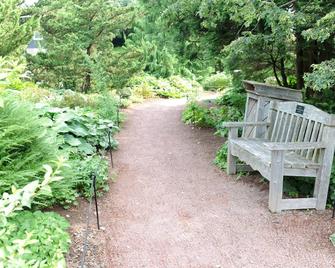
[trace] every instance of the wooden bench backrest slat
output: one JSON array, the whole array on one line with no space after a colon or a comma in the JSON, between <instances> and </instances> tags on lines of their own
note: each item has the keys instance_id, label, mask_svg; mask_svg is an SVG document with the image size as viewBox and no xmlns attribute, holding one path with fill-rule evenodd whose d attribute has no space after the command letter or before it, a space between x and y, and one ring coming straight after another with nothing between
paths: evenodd
<instances>
[{"instance_id":1,"label":"wooden bench backrest slat","mask_svg":"<svg viewBox=\"0 0 335 268\"><path fill-rule=\"evenodd\" d=\"M334 116L326 113L311 105L295 102L275 102L271 102L269 119L271 123L268 133L268 139L272 142L326 142L324 132L324 128L335 127L335 121ZM295 152L304 158L317 162L319 161L320 154L320 150L308 149L295 151Z\"/></svg>"},{"instance_id":2,"label":"wooden bench backrest slat","mask_svg":"<svg viewBox=\"0 0 335 268\"><path fill-rule=\"evenodd\" d=\"M322 140L324 125L321 124L319 131L318 136L316 141L319 142ZM319 157L320 153L320 150L314 150L312 158L312 161L316 162Z\"/></svg>"}]
</instances>

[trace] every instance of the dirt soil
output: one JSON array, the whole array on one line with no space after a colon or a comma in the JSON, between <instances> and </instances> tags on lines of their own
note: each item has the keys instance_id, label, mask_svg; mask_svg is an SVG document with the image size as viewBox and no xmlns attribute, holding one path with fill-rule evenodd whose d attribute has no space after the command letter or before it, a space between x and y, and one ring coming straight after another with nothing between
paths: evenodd
<instances>
[{"instance_id":1,"label":"dirt soil","mask_svg":"<svg viewBox=\"0 0 335 268\"><path fill-rule=\"evenodd\" d=\"M248 267L297 267L335 267L335 249L328 240L329 235L335 231L335 221L331 219L331 212L303 211L284 212L280 214L271 214L268 209L268 185L260 182L260 176L250 176L246 177L228 176L213 165L214 154L224 141L220 138L213 136L213 131L194 128L185 125L180 121L185 100L154 100L133 107L127 110L127 122L117 138L120 143L120 150L114 154L117 177L117 182L111 184L110 192L99 200L103 230L97 231L92 217L92 223L86 267L144 267L148 268L187 267L221 268ZM87 203L82 201L78 207L64 213L72 223L71 229L73 242L68 261L70 267L78 267L81 253Z\"/></svg>"}]
</instances>

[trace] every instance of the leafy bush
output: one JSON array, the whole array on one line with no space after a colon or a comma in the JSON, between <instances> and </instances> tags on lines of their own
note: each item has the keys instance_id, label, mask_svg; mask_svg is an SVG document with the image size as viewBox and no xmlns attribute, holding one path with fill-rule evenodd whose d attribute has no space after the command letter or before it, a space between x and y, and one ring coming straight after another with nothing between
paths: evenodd
<instances>
[{"instance_id":1,"label":"leafy bush","mask_svg":"<svg viewBox=\"0 0 335 268\"><path fill-rule=\"evenodd\" d=\"M213 128L216 126L216 122L215 122L209 109L195 102L191 102L185 107L187 108L183 111L182 118L183 122L187 124L192 124L198 126L198 127Z\"/></svg>"},{"instance_id":2,"label":"leafy bush","mask_svg":"<svg viewBox=\"0 0 335 268\"><path fill-rule=\"evenodd\" d=\"M151 98L155 96L166 98L179 98L189 96L195 96L198 92L202 90L202 86L195 81L179 76L172 76L165 79L161 78L159 79L153 76L148 75L143 73L137 76L136 76L129 81L128 86L133 95L137 99L144 99Z\"/></svg>"},{"instance_id":3,"label":"leafy bush","mask_svg":"<svg viewBox=\"0 0 335 268\"><path fill-rule=\"evenodd\" d=\"M0 91L5 89L18 90L26 89L28 88L33 90L37 87L33 82L23 80L23 75L25 68L25 64L20 63L20 60L16 60L5 58L0 57Z\"/></svg>"},{"instance_id":4,"label":"leafy bush","mask_svg":"<svg viewBox=\"0 0 335 268\"><path fill-rule=\"evenodd\" d=\"M217 165L220 169L225 170L227 167L227 162L228 146L227 141L226 143L222 145L222 146L218 151L216 154L215 160L214 161L215 165Z\"/></svg>"},{"instance_id":5,"label":"leafy bush","mask_svg":"<svg viewBox=\"0 0 335 268\"><path fill-rule=\"evenodd\" d=\"M120 97L118 97L114 94L110 92L106 92L98 95L96 99L96 105L94 110L96 111L97 115L104 119L110 120L116 123L117 121L121 122L125 119L124 118L123 114L118 111L120 107Z\"/></svg>"},{"instance_id":6,"label":"leafy bush","mask_svg":"<svg viewBox=\"0 0 335 268\"><path fill-rule=\"evenodd\" d=\"M44 172L42 164L46 163L54 165L59 155L58 145L55 132L46 128L47 123L45 119L41 119L38 114L34 110L32 106L24 102L16 101L13 98L7 97L2 100L3 104L0 108L0 159L0 174L1 178L0 185L0 194L7 192L14 186L18 188L22 187L32 181L40 179ZM48 198L44 200L37 200L41 204L45 202L49 203ZM58 183L64 186L63 182L56 182ZM54 197L57 199L57 192Z\"/></svg>"},{"instance_id":7,"label":"leafy bush","mask_svg":"<svg viewBox=\"0 0 335 268\"><path fill-rule=\"evenodd\" d=\"M65 179L51 184L53 195L41 195L35 199L34 205L38 207L47 207L57 204L67 207L75 202L78 194L87 195L90 189L87 182L92 180L88 170L95 171L94 166L97 162L97 157L93 157L99 149L108 149L108 141L107 130L115 131L117 130L112 121L100 119L93 113L79 110L44 107L38 109L24 102L15 100L11 97L6 97L3 101L0 116L0 131L1 135L0 144L0 174L2 178L0 182L0 194L7 192L14 186L19 188L34 180L39 180L44 172L41 163L47 163L54 166L59 156L63 155L68 158L71 165L61 168ZM101 164L97 179L98 187L106 190L108 174L106 164ZM112 137L112 147L114 148L118 145ZM85 163L85 168L79 167ZM70 161L75 159L79 161Z\"/></svg>"},{"instance_id":8,"label":"leafy bush","mask_svg":"<svg viewBox=\"0 0 335 268\"><path fill-rule=\"evenodd\" d=\"M60 148L68 151L73 154L92 155L96 153L98 149L106 149L109 147L108 132L115 133L118 129L111 120L101 119L94 113L85 111L79 108L74 109L62 108L42 107L40 114L49 119L49 125L58 135L58 139L60 144ZM112 147L117 148L117 143L111 136Z\"/></svg>"},{"instance_id":9,"label":"leafy bush","mask_svg":"<svg viewBox=\"0 0 335 268\"><path fill-rule=\"evenodd\" d=\"M37 87L33 87L35 88L25 88L21 90L19 95L23 101L28 101L34 103L40 103L40 102L44 103L48 103L53 101L57 98L57 94L54 92L50 90Z\"/></svg>"},{"instance_id":10,"label":"leafy bush","mask_svg":"<svg viewBox=\"0 0 335 268\"><path fill-rule=\"evenodd\" d=\"M108 174L108 168L109 164L107 160L98 155L93 155L83 159L79 158L70 160L71 169L74 177L76 181L76 188L78 192L81 195L85 197L90 197L92 193L91 194L91 189L92 175L95 174L96 176L96 188L99 193L105 192L109 190L108 179L109 179Z\"/></svg>"},{"instance_id":11,"label":"leafy bush","mask_svg":"<svg viewBox=\"0 0 335 268\"><path fill-rule=\"evenodd\" d=\"M71 108L73 109L77 107L85 108L90 107L95 107L96 105L96 99L98 95L96 94L84 94L70 90L58 90L57 93L57 97L54 101L50 103L53 106L63 108Z\"/></svg>"},{"instance_id":12,"label":"leafy bush","mask_svg":"<svg viewBox=\"0 0 335 268\"><path fill-rule=\"evenodd\" d=\"M216 74L211 76L206 79L202 83L205 90L214 90L221 91L228 88L232 87L232 79L231 75L224 73L218 73Z\"/></svg>"},{"instance_id":13,"label":"leafy bush","mask_svg":"<svg viewBox=\"0 0 335 268\"><path fill-rule=\"evenodd\" d=\"M246 99L246 95L245 93L241 93L234 89L230 89L226 91L225 91L221 97L217 99L216 104L220 106L226 106L233 107L243 113L244 113Z\"/></svg>"},{"instance_id":14,"label":"leafy bush","mask_svg":"<svg viewBox=\"0 0 335 268\"><path fill-rule=\"evenodd\" d=\"M65 188L63 192L65 197L61 204L66 207L75 201L78 195L89 197L91 193L91 188L92 174L96 174L97 189L103 191L108 191L108 162L96 153L109 148L109 143L108 132L111 131L111 143L112 149L117 147L117 142L112 136L118 129L111 120L102 119L94 113L78 108L74 109L64 108L42 107L41 114L49 119L50 126L58 135L60 149L68 154L68 158L69 167L63 169L65 178L64 182L71 182L71 188L66 188L72 190L75 194L68 193ZM62 189L54 188L55 193L62 192Z\"/></svg>"},{"instance_id":15,"label":"leafy bush","mask_svg":"<svg viewBox=\"0 0 335 268\"><path fill-rule=\"evenodd\" d=\"M66 264L64 256L68 251L70 242L70 236L66 231L70 224L63 218L57 214L50 212L44 213L40 211L33 212L25 211L19 213L8 221L8 227L3 232L0 239L0 261L1 259L5 267L66 267Z\"/></svg>"},{"instance_id":16,"label":"leafy bush","mask_svg":"<svg viewBox=\"0 0 335 268\"><path fill-rule=\"evenodd\" d=\"M24 208L30 208L34 197L47 193L51 194L50 184L61 180L63 178L58 176L60 167L62 163L58 163L57 169L53 172L51 167L46 165L44 167L46 171L42 182L34 181L28 184L21 189L12 188L13 194L4 193L0 201L0 267L66 267L64 253L66 253L69 247L70 239L66 231L69 225L65 219L54 213L43 213L39 211L34 212L20 211Z\"/></svg>"},{"instance_id":17,"label":"leafy bush","mask_svg":"<svg viewBox=\"0 0 335 268\"><path fill-rule=\"evenodd\" d=\"M206 107L197 103L193 101L187 105L182 118L185 123L189 124L193 124L200 127L209 127L217 129L217 134L224 135L226 134L226 130L221 128L222 122L231 121L239 121L243 119L244 108L245 102L245 95L237 93L231 90L230 90L223 95L223 96L216 100L215 106L210 107Z\"/></svg>"}]
</instances>

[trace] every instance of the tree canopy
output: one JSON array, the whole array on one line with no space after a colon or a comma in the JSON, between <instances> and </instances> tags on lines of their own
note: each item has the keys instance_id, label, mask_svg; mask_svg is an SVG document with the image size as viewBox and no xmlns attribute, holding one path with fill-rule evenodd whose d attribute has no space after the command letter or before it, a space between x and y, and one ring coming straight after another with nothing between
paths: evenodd
<instances>
[{"instance_id":1,"label":"tree canopy","mask_svg":"<svg viewBox=\"0 0 335 268\"><path fill-rule=\"evenodd\" d=\"M242 79L252 79L304 90L306 100L322 99L322 94L334 97L334 65L335 47L334 43L335 29L335 5L329 0L271 0L217 0L213 1L201 0L190 1L186 0L120 0L64 1L39 0L33 7L24 8L20 0L4 0L0 6L0 35L3 41L0 46L0 57L20 51L29 40L34 29L40 31L45 40L47 53L41 53L36 57L28 56L29 69L34 75L34 79L48 86L58 88L68 88L85 92L125 87L133 74L143 71L154 76L167 78L174 75L181 75L200 81L213 74L224 71L233 75L237 88Z\"/></svg>"},{"instance_id":2,"label":"tree canopy","mask_svg":"<svg viewBox=\"0 0 335 268\"><path fill-rule=\"evenodd\" d=\"M30 15L26 14L23 5L22 7L23 0L6 0L0 2L0 37L1 41L0 44L0 57L7 56L13 54L22 54L25 48L32 36L34 29L36 29L38 21L36 15Z\"/></svg>"}]
</instances>

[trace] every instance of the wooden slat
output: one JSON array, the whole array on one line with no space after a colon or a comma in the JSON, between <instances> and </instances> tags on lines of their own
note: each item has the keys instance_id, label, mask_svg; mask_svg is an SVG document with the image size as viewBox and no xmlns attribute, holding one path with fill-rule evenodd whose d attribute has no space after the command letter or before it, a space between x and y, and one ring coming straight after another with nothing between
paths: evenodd
<instances>
[{"instance_id":1,"label":"wooden slat","mask_svg":"<svg viewBox=\"0 0 335 268\"><path fill-rule=\"evenodd\" d=\"M222 122L222 126L226 128L240 128L248 126L267 126L270 124L267 122L224 122L223 124Z\"/></svg>"},{"instance_id":2,"label":"wooden slat","mask_svg":"<svg viewBox=\"0 0 335 268\"><path fill-rule=\"evenodd\" d=\"M282 210L295 209L303 209L316 208L317 200L316 198L299 198L295 199L282 199L280 203L280 207Z\"/></svg>"},{"instance_id":3,"label":"wooden slat","mask_svg":"<svg viewBox=\"0 0 335 268\"><path fill-rule=\"evenodd\" d=\"M305 142L309 142L310 140L311 135L313 127L314 127L315 121L309 120L309 122L308 122L304 137L303 141ZM300 153L301 156L306 156L307 150L301 150Z\"/></svg>"},{"instance_id":4,"label":"wooden slat","mask_svg":"<svg viewBox=\"0 0 335 268\"><path fill-rule=\"evenodd\" d=\"M302 121L301 127L300 127L298 136L297 141L298 142L304 141L303 140L304 136L307 125L307 124L309 120L303 118Z\"/></svg>"},{"instance_id":5,"label":"wooden slat","mask_svg":"<svg viewBox=\"0 0 335 268\"><path fill-rule=\"evenodd\" d=\"M288 129L287 129L289 125L289 121L291 117L291 115L289 114L285 114L284 121L283 119L281 130L281 134L279 140L281 142L283 142L285 140L285 136L289 135L288 134Z\"/></svg>"},{"instance_id":6,"label":"wooden slat","mask_svg":"<svg viewBox=\"0 0 335 268\"><path fill-rule=\"evenodd\" d=\"M293 115L289 115L291 116L286 135L285 142L287 142L291 141L292 137L291 132L292 134L293 123L296 117Z\"/></svg>"},{"instance_id":7,"label":"wooden slat","mask_svg":"<svg viewBox=\"0 0 335 268\"><path fill-rule=\"evenodd\" d=\"M285 168L284 170L284 174L285 176L300 177L316 177L317 175L317 169L309 168Z\"/></svg>"},{"instance_id":8,"label":"wooden slat","mask_svg":"<svg viewBox=\"0 0 335 268\"><path fill-rule=\"evenodd\" d=\"M300 117L295 116L296 119L295 122L294 130L293 131L291 140L292 142L296 142L298 138L299 132L303 119Z\"/></svg>"},{"instance_id":9,"label":"wooden slat","mask_svg":"<svg viewBox=\"0 0 335 268\"><path fill-rule=\"evenodd\" d=\"M277 128L279 119L281 113L277 111L276 116L274 123L274 126L273 126L270 140L273 141L275 141L276 132L278 128L278 126Z\"/></svg>"},{"instance_id":10,"label":"wooden slat","mask_svg":"<svg viewBox=\"0 0 335 268\"><path fill-rule=\"evenodd\" d=\"M283 118L286 115L282 112L280 112L280 116L278 120L277 130L275 131L277 132L275 137L274 141L279 141L280 133L282 129L281 130Z\"/></svg>"},{"instance_id":11,"label":"wooden slat","mask_svg":"<svg viewBox=\"0 0 335 268\"><path fill-rule=\"evenodd\" d=\"M320 129L321 123L317 122L315 122L314 127L312 132L311 137L309 141L312 142L316 142L317 138L318 138L318 134ZM312 159L312 157L314 153L315 149L308 149L307 151L306 158L308 159Z\"/></svg>"},{"instance_id":12,"label":"wooden slat","mask_svg":"<svg viewBox=\"0 0 335 268\"><path fill-rule=\"evenodd\" d=\"M313 162L319 162L318 159L320 154L320 150L318 149L314 150L314 151L312 159ZM320 127L320 129L318 135L317 142L320 142L322 139L324 126L323 123Z\"/></svg>"}]
</instances>

